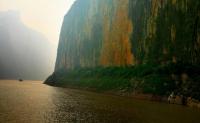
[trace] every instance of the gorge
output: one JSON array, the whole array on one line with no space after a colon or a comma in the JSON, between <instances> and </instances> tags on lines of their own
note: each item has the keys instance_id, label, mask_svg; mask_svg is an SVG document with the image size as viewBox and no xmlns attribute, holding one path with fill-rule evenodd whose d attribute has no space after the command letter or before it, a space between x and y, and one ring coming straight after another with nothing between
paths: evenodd
<instances>
[{"instance_id":1,"label":"gorge","mask_svg":"<svg viewBox=\"0 0 200 123\"><path fill-rule=\"evenodd\" d=\"M93 88L97 90L111 90L123 92L148 93L155 95L169 95L172 91L179 95L183 95L197 99L200 99L199 81L200 79L200 9L200 1L196 0L86 0L76 0L69 12L65 15L61 31L54 73L44 82L48 84L59 86L71 86L87 88Z\"/></svg>"}]
</instances>

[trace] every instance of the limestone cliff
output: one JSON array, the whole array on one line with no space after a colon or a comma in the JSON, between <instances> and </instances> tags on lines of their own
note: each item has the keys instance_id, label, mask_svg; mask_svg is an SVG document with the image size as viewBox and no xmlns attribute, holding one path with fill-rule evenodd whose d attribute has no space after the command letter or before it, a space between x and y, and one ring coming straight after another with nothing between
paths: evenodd
<instances>
[{"instance_id":1,"label":"limestone cliff","mask_svg":"<svg viewBox=\"0 0 200 123\"><path fill-rule=\"evenodd\" d=\"M77 0L73 5L70 11L65 15L61 31L57 56L55 71L62 69L71 69L89 67L106 66L130 66L138 64L166 64L171 62L175 63L180 62L192 64L200 64L200 58L200 1L196 0Z\"/></svg>"}]
</instances>

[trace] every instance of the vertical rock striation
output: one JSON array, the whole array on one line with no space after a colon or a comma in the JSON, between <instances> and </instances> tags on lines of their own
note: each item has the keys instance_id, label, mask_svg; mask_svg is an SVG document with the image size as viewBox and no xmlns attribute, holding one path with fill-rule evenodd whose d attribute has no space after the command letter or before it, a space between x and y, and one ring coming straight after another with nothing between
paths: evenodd
<instances>
[{"instance_id":1,"label":"vertical rock striation","mask_svg":"<svg viewBox=\"0 0 200 123\"><path fill-rule=\"evenodd\" d=\"M200 1L196 0L77 0L74 4L69 12L65 15L61 31L57 56L55 71L62 69L66 70L79 68L103 66L107 67L112 66L126 66L140 64L166 64L171 62L175 63L179 62L191 64L200 64L200 58Z\"/></svg>"}]
</instances>

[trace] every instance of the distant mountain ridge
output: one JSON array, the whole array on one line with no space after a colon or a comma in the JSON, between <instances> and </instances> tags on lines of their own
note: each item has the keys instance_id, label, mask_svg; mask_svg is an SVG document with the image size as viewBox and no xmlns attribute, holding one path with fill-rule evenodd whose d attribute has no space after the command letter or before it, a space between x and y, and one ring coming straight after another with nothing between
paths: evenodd
<instances>
[{"instance_id":1,"label":"distant mountain ridge","mask_svg":"<svg viewBox=\"0 0 200 123\"><path fill-rule=\"evenodd\" d=\"M0 79L17 79L19 78L35 80L43 80L53 69L53 60L51 52L52 52L53 47L44 36L40 33L30 28L23 24L21 20L20 15L18 12L14 11L8 11L4 12L0 12Z\"/></svg>"}]
</instances>

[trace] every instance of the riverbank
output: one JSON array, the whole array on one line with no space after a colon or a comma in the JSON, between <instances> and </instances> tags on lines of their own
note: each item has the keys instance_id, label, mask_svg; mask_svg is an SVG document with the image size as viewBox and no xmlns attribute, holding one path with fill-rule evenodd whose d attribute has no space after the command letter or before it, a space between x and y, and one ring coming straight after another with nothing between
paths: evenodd
<instances>
[{"instance_id":1,"label":"riverbank","mask_svg":"<svg viewBox=\"0 0 200 123\"><path fill-rule=\"evenodd\" d=\"M169 105L165 103L161 103L130 98L118 96L114 96L109 94L95 93L93 92L74 89L62 88L58 87L48 86L44 84L36 82L29 82L7 81L0 81L0 122L13 123L27 123L25 122L34 123L57 122L67 122L72 123L76 122L101 123L163 123L198 123L199 121L200 110L190 108L179 105Z\"/></svg>"},{"instance_id":2,"label":"riverbank","mask_svg":"<svg viewBox=\"0 0 200 123\"><path fill-rule=\"evenodd\" d=\"M71 70L61 70L53 73L44 83L55 86L64 87L77 88L95 91L99 92L110 93L117 95L127 96L155 101L168 102L168 96L173 93L173 97L170 99L172 103L188 105L184 102L188 102L197 103L200 98L200 66L196 65L184 64L177 64L169 63L171 64L159 65L154 65L150 64L146 65L131 66L123 67L108 67L86 68L82 68Z\"/></svg>"},{"instance_id":3,"label":"riverbank","mask_svg":"<svg viewBox=\"0 0 200 123\"><path fill-rule=\"evenodd\" d=\"M174 97L174 98L170 100L170 103L167 96L162 96L150 94L137 93L133 92L132 93L130 92L126 92L120 91L122 92L118 91L118 92L110 90L111 91L100 91L93 88L86 88L74 86L62 85L62 86L57 85L56 87L60 87L68 89L73 89L86 91L91 92L103 94L117 96L124 97L132 99L144 100L154 102L164 103L168 104L177 105L181 105L193 108L197 109L196 108L200 109L200 101L197 100L190 97L187 97L184 104L183 105L182 98L182 97L177 95L175 96Z\"/></svg>"}]
</instances>

